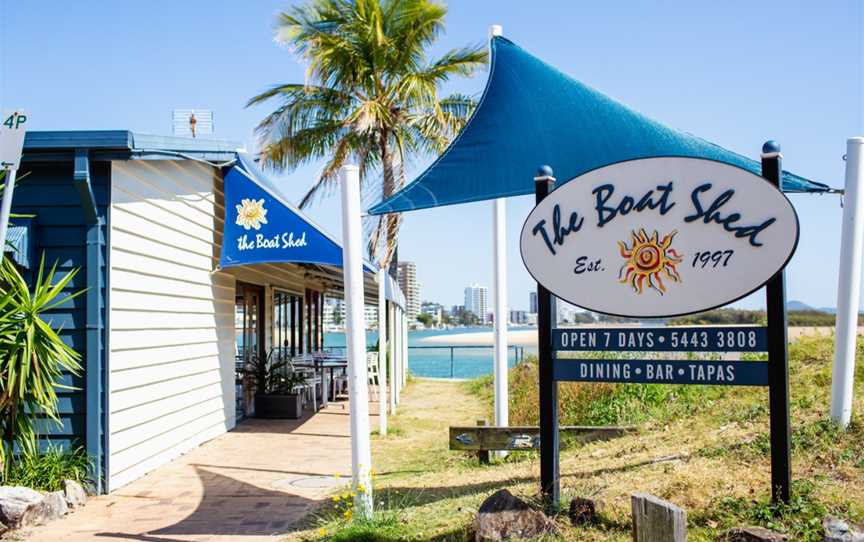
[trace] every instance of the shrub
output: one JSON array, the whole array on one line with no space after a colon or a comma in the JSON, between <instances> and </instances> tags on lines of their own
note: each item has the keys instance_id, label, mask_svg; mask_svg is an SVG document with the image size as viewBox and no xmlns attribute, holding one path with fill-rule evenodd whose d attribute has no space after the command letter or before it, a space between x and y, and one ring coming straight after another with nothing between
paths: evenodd
<instances>
[{"instance_id":1,"label":"shrub","mask_svg":"<svg viewBox=\"0 0 864 542\"><path fill-rule=\"evenodd\" d=\"M65 451L58 448L50 448L41 453L30 453L22 455L15 463L9 466L8 473L3 478L3 484L8 485L20 485L43 491L57 491L62 489L64 480L73 480L83 484L86 479L88 464L88 457L84 449L79 447L71 451Z\"/></svg>"},{"instance_id":2,"label":"shrub","mask_svg":"<svg viewBox=\"0 0 864 542\"><path fill-rule=\"evenodd\" d=\"M45 274L44 260L40 264L32 292L15 266L6 258L0 267L0 391L0 423L2 427L2 447L0 453L5 475L10 476L16 454L33 457L36 452L36 429L45 418L59 424L56 388L62 388L60 381L64 370L75 374L80 373L79 354L66 345L54 328L41 317L47 312L67 302L82 292L60 297L78 270L73 270L55 281L56 264Z\"/></svg>"},{"instance_id":3,"label":"shrub","mask_svg":"<svg viewBox=\"0 0 864 542\"><path fill-rule=\"evenodd\" d=\"M662 421L709 407L714 399L721 397L727 392L722 387L599 383L593 382L560 382L559 387L559 420L562 425L600 425L637 423L650 419ZM539 375L536 357L530 357L510 371L510 422L515 425L537 425L539 421ZM491 386L491 379L476 381L471 389L483 396L482 387Z\"/></svg>"}]
</instances>

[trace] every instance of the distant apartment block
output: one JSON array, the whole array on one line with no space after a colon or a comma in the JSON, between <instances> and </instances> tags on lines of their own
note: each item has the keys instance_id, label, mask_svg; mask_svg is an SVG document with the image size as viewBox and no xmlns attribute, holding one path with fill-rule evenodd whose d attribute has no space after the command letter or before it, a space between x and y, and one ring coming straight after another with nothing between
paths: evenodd
<instances>
[{"instance_id":1,"label":"distant apartment block","mask_svg":"<svg viewBox=\"0 0 864 542\"><path fill-rule=\"evenodd\" d=\"M528 323L528 313L523 310L510 310L510 323L515 324L523 325Z\"/></svg>"},{"instance_id":2,"label":"distant apartment block","mask_svg":"<svg viewBox=\"0 0 864 542\"><path fill-rule=\"evenodd\" d=\"M488 315L488 291L486 287L475 284L465 288L464 293L464 301L465 310L472 313L477 316L480 322L484 324L489 322Z\"/></svg>"},{"instance_id":3,"label":"distant apartment block","mask_svg":"<svg viewBox=\"0 0 864 542\"><path fill-rule=\"evenodd\" d=\"M442 324L444 310L442 305L432 302L422 302L420 313L426 314L432 317L432 324L437 326Z\"/></svg>"},{"instance_id":4,"label":"distant apartment block","mask_svg":"<svg viewBox=\"0 0 864 542\"><path fill-rule=\"evenodd\" d=\"M534 314L538 313L538 299L536 290L529 293L529 313L534 313Z\"/></svg>"},{"instance_id":5,"label":"distant apartment block","mask_svg":"<svg viewBox=\"0 0 864 542\"><path fill-rule=\"evenodd\" d=\"M420 285L417 280L416 271L416 267L414 262L399 262L397 269L398 283L406 299L406 315L409 323L413 324L416 320L421 308Z\"/></svg>"},{"instance_id":6,"label":"distant apartment block","mask_svg":"<svg viewBox=\"0 0 864 542\"><path fill-rule=\"evenodd\" d=\"M347 317L346 312L346 305L343 299L335 298L326 298L325 302L322 308L323 316L323 327L325 332L344 331ZM364 312L366 329L377 329L378 323L378 314L377 307L372 305L365 305Z\"/></svg>"}]
</instances>

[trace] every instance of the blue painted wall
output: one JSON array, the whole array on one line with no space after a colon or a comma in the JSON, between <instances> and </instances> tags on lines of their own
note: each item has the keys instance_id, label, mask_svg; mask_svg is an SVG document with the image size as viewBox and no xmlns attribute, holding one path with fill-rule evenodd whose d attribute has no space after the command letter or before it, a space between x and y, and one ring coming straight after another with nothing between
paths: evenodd
<instances>
[{"instance_id":1,"label":"blue painted wall","mask_svg":"<svg viewBox=\"0 0 864 542\"><path fill-rule=\"evenodd\" d=\"M69 160L37 161L24 161L19 175L28 174L16 187L14 195L13 212L35 214L35 239L34 266L24 274L28 281L32 281L43 253L47 268L56 262L58 275L62 276L77 268L78 272L68 287L69 292L81 290L87 287L87 252L86 248L87 226L79 194L73 183L73 161L70 155ZM47 314L55 328L60 327L62 339L81 355L82 372L79 376L65 375L63 383L77 388L73 390L58 389L59 404L62 426L46 423L42 445L58 445L64 447L93 445L86 442L86 423L87 409L85 368L87 357L87 296L83 294ZM110 202L110 162L90 161L91 181L99 214L102 219L104 237L107 241L108 210ZM100 377L104 383L107 337L103 326L100 356ZM108 242L103 246L99 268L103 278L102 284L107 285L107 258ZM102 323L107 322L105 302L106 292L104 286L99 296ZM100 409L104 429L105 398L104 393L97 403L88 407ZM104 457L98 457L99 470L104 474ZM104 441L104 433L100 433L100 440Z\"/></svg>"}]
</instances>

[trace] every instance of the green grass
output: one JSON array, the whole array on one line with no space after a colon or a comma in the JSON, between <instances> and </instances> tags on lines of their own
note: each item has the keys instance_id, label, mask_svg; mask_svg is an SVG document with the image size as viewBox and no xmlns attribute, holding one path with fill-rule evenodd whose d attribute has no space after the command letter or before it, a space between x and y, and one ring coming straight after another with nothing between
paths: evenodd
<instances>
[{"instance_id":1,"label":"green grass","mask_svg":"<svg viewBox=\"0 0 864 542\"><path fill-rule=\"evenodd\" d=\"M579 495L603 502L597 525L572 528L564 515L556 518L561 532L559 539L592 542L630 541L630 493L642 490L675 503L687 510L690 542L712 542L726 529L743 525L759 525L789 534L792 541L821 541L821 522L826 514L840 516L853 523L864 523L864 361L859 350L853 423L845 431L827 420L833 353L832 337L802 337L789 348L793 475L793 498L789 504L775 506L770 499L770 455L767 390L763 388L708 386L630 385L567 383L560 386L561 423L575 425L636 424L640 432L610 441L561 448L562 504ZM343 505L328 503L307 530L295 535L302 540L399 542L403 541L471 541L471 522L481 502L497 489L507 488L529 500L537 499L539 464L537 452L514 453L491 465L480 466L473 454L448 451L446 442L448 425L473 425L477 419L492 419L491 376L464 383L414 382L403 394L404 403L390 423L398 432L374 440L373 457L379 474L375 486L376 515L367 521L345 519ZM529 362L512 369L510 376L511 424L537 423L537 364Z\"/></svg>"},{"instance_id":2,"label":"green grass","mask_svg":"<svg viewBox=\"0 0 864 542\"><path fill-rule=\"evenodd\" d=\"M42 491L57 491L63 489L63 481L69 479L84 484L86 480L88 464L88 456L82 447L69 452L54 448L50 448L40 454L20 456L10 467L9 475L2 481L3 485L14 485L23 486Z\"/></svg>"}]
</instances>

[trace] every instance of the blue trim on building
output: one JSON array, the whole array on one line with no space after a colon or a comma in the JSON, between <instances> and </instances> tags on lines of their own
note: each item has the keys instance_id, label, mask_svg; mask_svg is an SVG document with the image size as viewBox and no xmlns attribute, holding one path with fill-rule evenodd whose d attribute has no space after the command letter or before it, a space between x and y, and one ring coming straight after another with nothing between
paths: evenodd
<instances>
[{"instance_id":1,"label":"blue trim on building","mask_svg":"<svg viewBox=\"0 0 864 542\"><path fill-rule=\"evenodd\" d=\"M98 233L103 240L107 226L107 211L110 201L110 162L76 163L71 159L64 162L49 162L31 161L22 164L22 173L30 172L16 188L12 212L35 215L32 228L36 261L44 257L46 266L57 265L57 274L62 276L76 268L80 270L64 293L68 294L98 283L104 284L107 274L105 246L99 247L96 257L88 253L87 237ZM93 447L93 442L100 443L103 438L105 411L102 407L104 399L103 387L105 362L107 358L104 288L92 288L86 293L46 313L45 317L60 333L63 340L81 354L82 375L64 374L61 382L75 389L58 389L58 406L61 422L60 426L44 421L42 446L53 445L65 448L85 446L94 459L94 468L103 478L105 458L100 447ZM86 175L91 182L86 194L92 195L93 213L86 212L75 184L76 171L80 183ZM33 280L38 269L35 264L22 272L28 282ZM95 216L97 226L89 225Z\"/></svg>"},{"instance_id":2,"label":"blue trim on building","mask_svg":"<svg viewBox=\"0 0 864 542\"><path fill-rule=\"evenodd\" d=\"M107 130L105 131L33 131L26 134L24 144L24 153L31 152L31 156L24 156L30 160L50 157L50 159L67 160L67 155L62 150L82 150L97 151L100 156L109 159L176 159L182 155L189 158L223 162L234 160L236 152L243 144L230 141L154 135L137 133L125 130ZM113 153L106 157L105 152ZM90 152L91 156L98 153ZM40 156L32 155L39 152Z\"/></svg>"}]
</instances>

